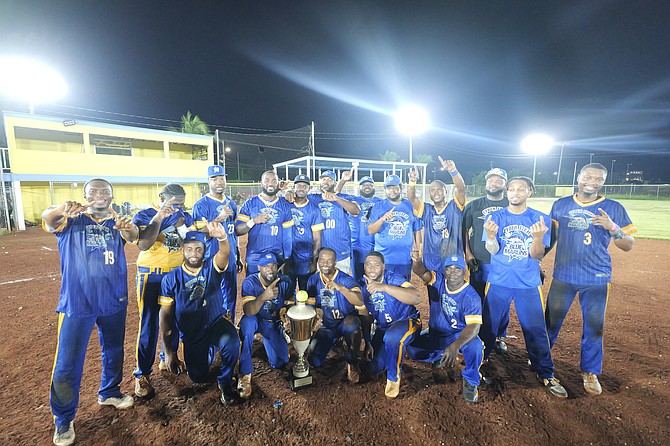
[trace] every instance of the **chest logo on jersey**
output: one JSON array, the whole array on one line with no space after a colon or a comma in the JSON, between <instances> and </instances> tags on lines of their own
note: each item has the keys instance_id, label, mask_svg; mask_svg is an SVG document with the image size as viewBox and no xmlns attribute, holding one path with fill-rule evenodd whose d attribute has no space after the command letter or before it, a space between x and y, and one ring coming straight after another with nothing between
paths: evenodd
<instances>
[{"instance_id":1,"label":"chest logo on jersey","mask_svg":"<svg viewBox=\"0 0 670 446\"><path fill-rule=\"evenodd\" d=\"M360 215L360 221L364 223L366 223L369 221L369 217L370 211L374 204L375 203L371 203L365 202L361 204L360 205L361 210Z\"/></svg>"},{"instance_id":2,"label":"chest logo on jersey","mask_svg":"<svg viewBox=\"0 0 670 446\"><path fill-rule=\"evenodd\" d=\"M446 229L447 225L446 216L444 215L433 215L431 220L432 222L432 227L434 231L438 232L443 231Z\"/></svg>"},{"instance_id":3,"label":"chest logo on jersey","mask_svg":"<svg viewBox=\"0 0 670 446\"><path fill-rule=\"evenodd\" d=\"M206 279L202 276L197 276L187 281L184 285L186 292L187 290L189 301L201 301L200 306L204 307L208 304L204 298L206 287Z\"/></svg>"},{"instance_id":4,"label":"chest logo on jersey","mask_svg":"<svg viewBox=\"0 0 670 446\"><path fill-rule=\"evenodd\" d=\"M455 301L447 294L441 294L441 304L442 310L444 314L450 317L454 316L457 312L457 305Z\"/></svg>"},{"instance_id":5,"label":"chest logo on jersey","mask_svg":"<svg viewBox=\"0 0 670 446\"><path fill-rule=\"evenodd\" d=\"M321 214L322 218L329 218L332 214L334 210L334 204L330 202L324 201L318 204Z\"/></svg>"},{"instance_id":6,"label":"chest logo on jersey","mask_svg":"<svg viewBox=\"0 0 670 446\"><path fill-rule=\"evenodd\" d=\"M570 211L569 210L568 215L569 221L567 226L570 228L580 230L587 230L591 224L593 218L595 214L585 209L574 209Z\"/></svg>"},{"instance_id":7,"label":"chest logo on jersey","mask_svg":"<svg viewBox=\"0 0 670 446\"><path fill-rule=\"evenodd\" d=\"M335 299L334 292L323 287L320 291L320 295L321 305L322 307L333 308L335 305Z\"/></svg>"},{"instance_id":8,"label":"chest logo on jersey","mask_svg":"<svg viewBox=\"0 0 670 446\"><path fill-rule=\"evenodd\" d=\"M383 294L379 292L376 292L371 295L371 300L373 304L374 309L379 312L381 312L385 311L386 301Z\"/></svg>"},{"instance_id":9,"label":"chest logo on jersey","mask_svg":"<svg viewBox=\"0 0 670 446\"><path fill-rule=\"evenodd\" d=\"M502 239L504 244L503 255L508 256L508 262L515 260L521 260L527 258L529 254L530 245L532 244L532 238L529 228L522 225L511 225L504 228L502 232Z\"/></svg>"},{"instance_id":10,"label":"chest logo on jersey","mask_svg":"<svg viewBox=\"0 0 670 446\"><path fill-rule=\"evenodd\" d=\"M483 209L481 212L482 215L477 217L478 219L483 220L490 214L503 208L499 206L493 206Z\"/></svg>"},{"instance_id":11,"label":"chest logo on jersey","mask_svg":"<svg viewBox=\"0 0 670 446\"><path fill-rule=\"evenodd\" d=\"M300 210L296 208L293 208L292 210L291 208L292 218L295 226L299 226L305 220L304 215L304 213Z\"/></svg>"},{"instance_id":12,"label":"chest logo on jersey","mask_svg":"<svg viewBox=\"0 0 670 446\"><path fill-rule=\"evenodd\" d=\"M266 214L269 216L269 220L265 223L269 226L274 225L278 220L278 214L277 210L274 209L269 207L265 207L260 210L261 215L262 214Z\"/></svg>"},{"instance_id":13,"label":"chest logo on jersey","mask_svg":"<svg viewBox=\"0 0 670 446\"><path fill-rule=\"evenodd\" d=\"M85 243L87 247L100 248L107 249L107 242L113 239L110 228L105 226L95 225L86 225L85 228Z\"/></svg>"},{"instance_id":14,"label":"chest logo on jersey","mask_svg":"<svg viewBox=\"0 0 670 446\"><path fill-rule=\"evenodd\" d=\"M170 252L174 252L180 250L182 246L181 238L180 238L178 233L174 229L173 232L166 232L162 235L164 235L164 239L162 245Z\"/></svg>"},{"instance_id":15,"label":"chest logo on jersey","mask_svg":"<svg viewBox=\"0 0 670 446\"><path fill-rule=\"evenodd\" d=\"M393 211L393 220L388 222L390 226L389 229L388 234L391 238L396 239L402 238L409 232L409 228L410 224L408 214L400 211Z\"/></svg>"}]
</instances>

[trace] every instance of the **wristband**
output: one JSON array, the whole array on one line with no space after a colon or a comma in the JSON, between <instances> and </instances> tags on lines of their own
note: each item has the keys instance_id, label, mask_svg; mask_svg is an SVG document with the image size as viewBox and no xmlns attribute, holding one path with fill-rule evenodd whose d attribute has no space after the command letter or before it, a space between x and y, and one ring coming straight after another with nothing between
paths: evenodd
<instances>
[{"instance_id":1,"label":"wristband","mask_svg":"<svg viewBox=\"0 0 670 446\"><path fill-rule=\"evenodd\" d=\"M417 182L415 181L409 181L408 185L415 186L416 186Z\"/></svg>"},{"instance_id":2,"label":"wristband","mask_svg":"<svg viewBox=\"0 0 670 446\"><path fill-rule=\"evenodd\" d=\"M611 233L616 231L621 228L615 223L613 223L613 228L608 231Z\"/></svg>"},{"instance_id":3,"label":"wristband","mask_svg":"<svg viewBox=\"0 0 670 446\"><path fill-rule=\"evenodd\" d=\"M221 238L217 238L218 241L221 242L225 241L228 239L225 237Z\"/></svg>"},{"instance_id":4,"label":"wristband","mask_svg":"<svg viewBox=\"0 0 670 446\"><path fill-rule=\"evenodd\" d=\"M246 223L249 229L252 229L255 225L256 224L252 218L251 220L250 220Z\"/></svg>"},{"instance_id":5,"label":"wristband","mask_svg":"<svg viewBox=\"0 0 670 446\"><path fill-rule=\"evenodd\" d=\"M491 240L487 239L486 242L486 244L491 244L491 245L496 243L496 240Z\"/></svg>"},{"instance_id":6,"label":"wristband","mask_svg":"<svg viewBox=\"0 0 670 446\"><path fill-rule=\"evenodd\" d=\"M453 177L457 176L458 174L459 176L459 171L456 169L452 171L449 171L449 174Z\"/></svg>"}]
</instances>

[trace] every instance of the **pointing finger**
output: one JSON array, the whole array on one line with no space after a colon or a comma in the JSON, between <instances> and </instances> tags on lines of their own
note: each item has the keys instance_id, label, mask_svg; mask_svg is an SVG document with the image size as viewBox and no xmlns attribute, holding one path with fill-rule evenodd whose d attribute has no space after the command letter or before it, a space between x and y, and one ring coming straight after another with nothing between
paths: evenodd
<instances>
[{"instance_id":1,"label":"pointing finger","mask_svg":"<svg viewBox=\"0 0 670 446\"><path fill-rule=\"evenodd\" d=\"M609 217L607 213L601 208L598 208L598 209L603 217Z\"/></svg>"},{"instance_id":2,"label":"pointing finger","mask_svg":"<svg viewBox=\"0 0 670 446\"><path fill-rule=\"evenodd\" d=\"M540 216L540 220L539 223L544 226L545 222L544 224L544 220L543 216Z\"/></svg>"}]
</instances>

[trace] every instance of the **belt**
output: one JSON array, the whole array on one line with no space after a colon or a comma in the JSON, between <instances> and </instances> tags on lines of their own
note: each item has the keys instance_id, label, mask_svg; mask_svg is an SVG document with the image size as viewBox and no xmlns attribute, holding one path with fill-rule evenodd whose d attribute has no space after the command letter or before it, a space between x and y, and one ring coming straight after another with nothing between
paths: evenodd
<instances>
[{"instance_id":1,"label":"belt","mask_svg":"<svg viewBox=\"0 0 670 446\"><path fill-rule=\"evenodd\" d=\"M153 268L138 266L138 272L140 273L157 274L163 274L169 272L174 269L176 268L172 267L168 267L162 268L159 267Z\"/></svg>"}]
</instances>

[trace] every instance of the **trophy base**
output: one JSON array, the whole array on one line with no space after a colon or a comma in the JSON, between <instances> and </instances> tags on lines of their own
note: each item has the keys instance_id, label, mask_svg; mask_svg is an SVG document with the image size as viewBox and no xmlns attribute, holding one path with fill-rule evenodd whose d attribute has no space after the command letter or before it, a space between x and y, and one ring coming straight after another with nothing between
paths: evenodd
<instances>
[{"instance_id":1,"label":"trophy base","mask_svg":"<svg viewBox=\"0 0 670 446\"><path fill-rule=\"evenodd\" d=\"M309 375L304 377L297 377L292 374L289 378L289 382L291 390L295 391L303 388L310 387L314 384L313 376Z\"/></svg>"}]
</instances>

